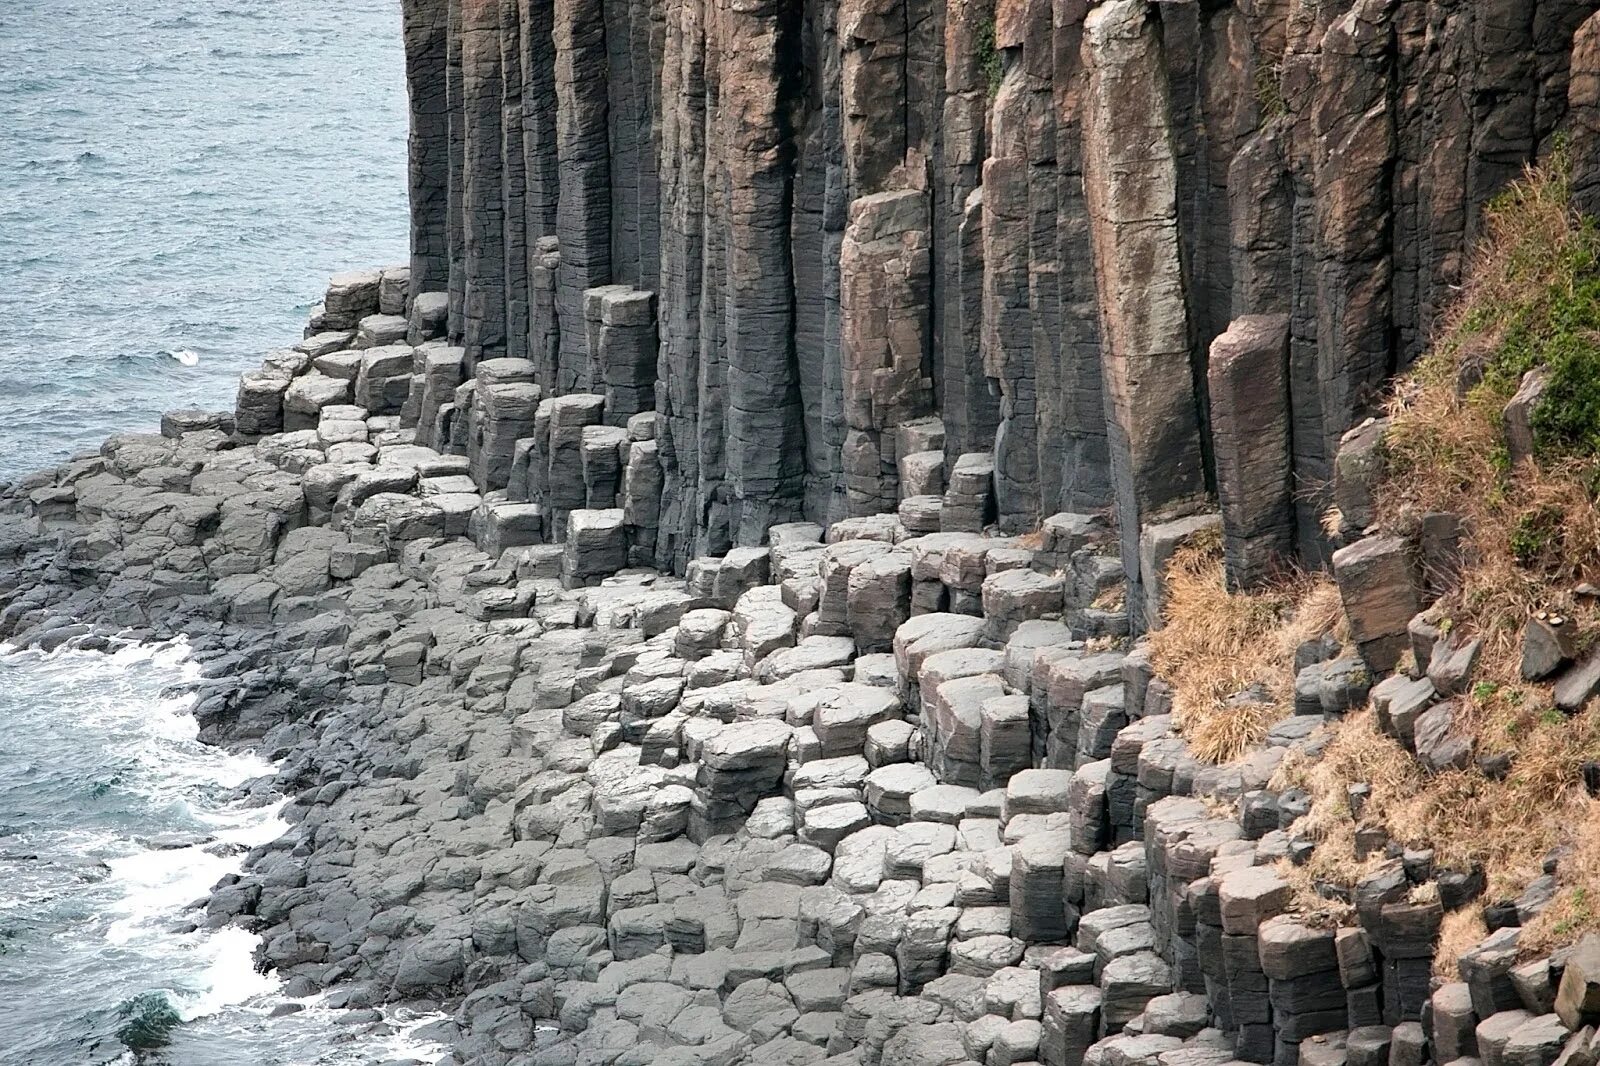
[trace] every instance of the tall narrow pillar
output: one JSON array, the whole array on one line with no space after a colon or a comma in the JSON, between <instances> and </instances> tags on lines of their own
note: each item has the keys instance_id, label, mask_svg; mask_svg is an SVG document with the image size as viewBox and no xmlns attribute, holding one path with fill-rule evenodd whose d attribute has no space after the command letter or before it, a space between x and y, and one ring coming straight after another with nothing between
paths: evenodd
<instances>
[{"instance_id":1,"label":"tall narrow pillar","mask_svg":"<svg viewBox=\"0 0 1600 1066\"><path fill-rule=\"evenodd\" d=\"M554 0L554 18L556 131L560 194L555 215L560 251L557 296L560 335L558 393L590 389L583 301L586 290L611 281L611 199L608 118L607 60L603 6L600 0Z\"/></svg>"},{"instance_id":2,"label":"tall narrow pillar","mask_svg":"<svg viewBox=\"0 0 1600 1066\"><path fill-rule=\"evenodd\" d=\"M1083 57L1089 75L1084 113L1085 183L1102 330L1103 368L1113 478L1132 624L1144 628L1138 546L1142 526L1179 509L1198 504L1205 491L1198 408L1191 366L1191 337L1177 213L1177 175L1170 123L1171 109L1159 31L1147 0L1112 0L1091 11L1085 18Z\"/></svg>"},{"instance_id":3,"label":"tall narrow pillar","mask_svg":"<svg viewBox=\"0 0 1600 1066\"><path fill-rule=\"evenodd\" d=\"M506 266L504 176L502 161L502 89L499 0L462 0L463 199L464 285L462 311L462 335L469 368L482 359L503 356L506 345Z\"/></svg>"},{"instance_id":4,"label":"tall narrow pillar","mask_svg":"<svg viewBox=\"0 0 1600 1066\"><path fill-rule=\"evenodd\" d=\"M446 233L450 161L447 83L448 7L446 0L404 0L402 10L410 120L408 159L411 264L408 299L426 291L442 291L448 287L449 255Z\"/></svg>"}]
</instances>

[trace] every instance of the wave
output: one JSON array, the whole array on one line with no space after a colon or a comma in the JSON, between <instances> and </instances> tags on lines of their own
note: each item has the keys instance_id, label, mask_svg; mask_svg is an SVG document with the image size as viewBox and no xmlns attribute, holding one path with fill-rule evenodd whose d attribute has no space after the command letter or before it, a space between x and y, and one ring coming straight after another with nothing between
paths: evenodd
<instances>
[{"instance_id":1,"label":"wave","mask_svg":"<svg viewBox=\"0 0 1600 1066\"><path fill-rule=\"evenodd\" d=\"M181 365L188 367L198 366L200 359L199 355L192 350L185 348L177 349L163 349L162 354L166 355Z\"/></svg>"},{"instance_id":2,"label":"wave","mask_svg":"<svg viewBox=\"0 0 1600 1066\"><path fill-rule=\"evenodd\" d=\"M6 843L0 864L29 878L0 878L0 955L7 955L6 932L20 918L32 936L50 934L51 959L23 947L13 966L40 967L41 992L63 1004L82 998L89 1012L59 1018L53 1031L22 1032L19 1047L49 1056L67 1028L79 1027L79 1044L95 1062L129 1064L148 1061L152 1050L168 1045L178 1061L212 1061L209 1050L262 1040L296 1049L294 1061L342 1066L407 1057L434 1059L445 1050L418 1031L446 1016L386 1008L381 1029L350 1043L345 1011L320 996L298 1001L289 1015L278 976L258 972L253 961L260 938L239 926L204 929L193 908L221 878L240 871L247 852L286 831L285 802L252 806L240 787L273 772L275 765L254 752L230 752L200 742L191 688L202 672L181 640L163 644L123 645L105 654L64 647L51 652L20 651L0 642L0 670L7 676L0 703L20 697L12 728L50 746L18 749L32 762L56 763L50 780L82 797L86 783L105 786L102 795L81 801L43 799L52 813ZM13 780L36 801L20 810L25 823L39 806L41 779ZM94 876L68 876L75 862ZM118 997L92 1007L97 993Z\"/></svg>"}]
</instances>

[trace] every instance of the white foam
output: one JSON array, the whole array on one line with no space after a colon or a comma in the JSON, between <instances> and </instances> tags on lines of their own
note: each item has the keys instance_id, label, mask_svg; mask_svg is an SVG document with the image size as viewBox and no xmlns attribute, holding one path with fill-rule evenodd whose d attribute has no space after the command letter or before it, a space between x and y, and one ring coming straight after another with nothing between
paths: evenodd
<instances>
[{"instance_id":1,"label":"white foam","mask_svg":"<svg viewBox=\"0 0 1600 1066\"><path fill-rule=\"evenodd\" d=\"M118 779L117 788L132 790L156 808L182 806L186 822L202 827L194 843L177 847L152 846L111 828L66 832L66 842L78 854L108 854L106 883L112 898L99 923L107 945L171 963L171 979L164 991L184 1022L237 1012L263 1020L282 1002L280 979L254 969L258 936L235 926L181 933L173 927L195 922L199 916L189 906L205 897L221 878L240 871L245 851L278 838L289 826L280 815L287 803L251 807L222 793L273 771L274 765L254 752L231 753L200 742L190 695L151 700L149 670L177 680L194 680L200 673L184 641L155 645L128 645L106 655L63 648L47 654L0 645L0 662L26 664L58 679L74 703L64 708L85 734L134 771ZM414 1038L414 1031L446 1016L391 1008L383 1012L393 1031L352 1048L366 1061L405 1057L437 1058L446 1048ZM317 997L302 1012L272 1021L290 1031L308 1025L333 1031L342 1012ZM27 901L0 900L0 908Z\"/></svg>"},{"instance_id":2,"label":"white foam","mask_svg":"<svg viewBox=\"0 0 1600 1066\"><path fill-rule=\"evenodd\" d=\"M258 938L238 927L226 927L206 935L202 949L210 960L201 978L204 990L196 1000L179 1006L181 1016L186 1022L217 1013L227 1008L241 1005L276 992L281 983L276 977L259 973L253 965L253 954Z\"/></svg>"}]
</instances>

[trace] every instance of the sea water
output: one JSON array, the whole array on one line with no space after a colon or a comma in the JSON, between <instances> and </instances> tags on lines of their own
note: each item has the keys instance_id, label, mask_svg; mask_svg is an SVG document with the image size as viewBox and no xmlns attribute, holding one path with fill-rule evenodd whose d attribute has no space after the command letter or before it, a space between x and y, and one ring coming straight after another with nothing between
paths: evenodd
<instances>
[{"instance_id":1,"label":"sea water","mask_svg":"<svg viewBox=\"0 0 1600 1066\"><path fill-rule=\"evenodd\" d=\"M292 343L332 271L405 261L405 105L399 0L8 0L0 9L0 414L0 481L57 461L123 430L153 431L161 411L180 406L231 407L238 374L271 348ZM247 849L283 831L277 809L239 802L235 787L270 770L259 758L200 745L185 700L162 695L190 673L181 644L104 654L0 651L0 1064L169 1063L181 1066L368 1063L437 1051L413 1035L426 1019L394 1014L377 1037L313 1002L288 1015L276 981L253 970L254 937L242 929L205 930L203 899L217 879L239 868Z\"/></svg>"},{"instance_id":2,"label":"sea water","mask_svg":"<svg viewBox=\"0 0 1600 1066\"><path fill-rule=\"evenodd\" d=\"M258 364L264 351L294 343L331 272L407 260L405 85L398 0L8 0L0 6L0 382L0 480L53 463L123 430L154 431L161 411L181 406L232 408L239 372Z\"/></svg>"},{"instance_id":3,"label":"sea water","mask_svg":"<svg viewBox=\"0 0 1600 1066\"><path fill-rule=\"evenodd\" d=\"M211 885L240 867L247 849L277 837L286 827L276 805L244 800L238 786L271 772L272 767L251 753L230 753L199 742L188 696L168 693L196 676L180 643L132 647L111 654L66 650L49 654L0 648L0 1005L0 1062L8 1063L355 1064L438 1052L412 1033L431 1018L391 1013L384 1033L364 1036L340 1022L341 1012L316 1006L283 1016L279 982L252 965L256 937L239 927L206 928L204 902Z\"/></svg>"}]
</instances>

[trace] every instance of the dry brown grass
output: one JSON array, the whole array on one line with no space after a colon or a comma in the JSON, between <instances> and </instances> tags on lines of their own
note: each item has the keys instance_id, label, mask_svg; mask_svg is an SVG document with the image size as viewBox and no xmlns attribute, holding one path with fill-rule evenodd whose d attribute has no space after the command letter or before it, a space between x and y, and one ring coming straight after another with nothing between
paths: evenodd
<instances>
[{"instance_id":1,"label":"dry brown grass","mask_svg":"<svg viewBox=\"0 0 1600 1066\"><path fill-rule=\"evenodd\" d=\"M1447 981L1459 980L1458 961L1462 955L1480 942L1489 932L1480 910L1475 907L1466 907L1445 915L1441 924L1440 935L1434 951L1433 968L1436 976Z\"/></svg>"},{"instance_id":2,"label":"dry brown grass","mask_svg":"<svg viewBox=\"0 0 1600 1066\"><path fill-rule=\"evenodd\" d=\"M1233 760L1260 742L1272 725L1292 711L1294 650L1302 642L1335 630L1343 621L1336 588L1325 577L1289 572L1268 588L1244 594L1227 590L1218 537L1214 534L1196 539L1176 553L1167 572L1165 624L1151 636L1151 653L1156 673L1174 686L1174 722L1198 758L1217 763ZM1229 698L1256 684L1269 696L1266 703L1228 704Z\"/></svg>"},{"instance_id":3,"label":"dry brown grass","mask_svg":"<svg viewBox=\"0 0 1600 1066\"><path fill-rule=\"evenodd\" d=\"M1534 918L1524 929L1518 946L1530 953L1543 953L1574 940L1582 934L1600 928L1600 868L1600 801L1590 800L1579 810L1574 809L1570 835L1571 850L1561 858L1558 868L1561 887L1549 907Z\"/></svg>"},{"instance_id":4,"label":"dry brown grass","mask_svg":"<svg viewBox=\"0 0 1600 1066\"><path fill-rule=\"evenodd\" d=\"M1491 899L1513 897L1537 876L1552 849L1572 845L1575 854L1561 864L1559 898L1522 939L1525 950L1540 951L1600 926L1600 804L1588 797L1581 778L1583 764L1600 754L1600 713L1592 708L1570 718L1554 710L1548 687L1520 679L1520 633L1530 614L1551 609L1574 619L1583 635L1600 630L1595 602L1572 594L1574 585L1600 577L1600 517L1590 487L1600 483L1600 463L1593 450L1546 449L1538 462L1509 467L1500 416L1530 358L1542 363L1545 345L1571 352L1564 299L1587 300L1600 283L1593 254L1594 227L1577 222L1570 210L1560 167L1533 173L1487 214L1489 240L1477 254L1468 283L1434 351L1397 385L1389 408L1394 424L1385 441L1388 472L1380 497L1380 525L1409 534L1428 511L1450 511L1463 518L1471 543L1458 587L1438 604L1451 632L1477 635L1484 641L1474 688L1462 702L1461 725L1472 735L1478 756L1509 752L1513 770L1501 781L1473 769L1428 775L1395 740L1379 732L1370 713L1348 718L1317 762L1291 758L1279 772L1279 784L1306 788L1314 802L1302 830L1320 842L1309 863L1295 874L1305 909L1339 919L1314 892L1318 880L1350 886L1379 860L1356 860L1347 788L1360 782L1372 786L1361 823L1380 826L1401 845L1432 848L1441 867L1484 869ZM1456 957L1484 934L1476 907L1448 917L1437 958L1448 974ZM1482 383L1461 393L1456 383L1470 366L1487 366Z\"/></svg>"},{"instance_id":5,"label":"dry brown grass","mask_svg":"<svg viewBox=\"0 0 1600 1066\"><path fill-rule=\"evenodd\" d=\"M1503 780L1490 779L1474 769L1429 775L1395 739L1379 731L1373 714L1367 710L1342 722L1322 755L1314 761L1292 755L1279 770L1276 786L1304 788L1312 798L1311 811L1298 829L1319 843L1302 873L1307 886L1320 881L1349 887L1384 861L1381 854L1357 860L1354 845L1357 822L1349 813L1348 786L1365 783L1372 789L1362 809L1361 825L1382 827L1391 839L1407 847L1432 848L1439 866L1463 871L1480 865L1489 877L1491 898L1511 897L1540 874L1546 854L1570 840L1572 827L1584 823L1591 804L1581 782L1581 768L1600 743L1600 716L1591 710L1573 719L1545 714L1517 744L1514 771ZM1480 752L1490 748L1496 740L1481 718L1474 728ZM1326 906L1301 896L1310 909L1325 910ZM1600 878L1599 851L1594 872Z\"/></svg>"}]
</instances>

